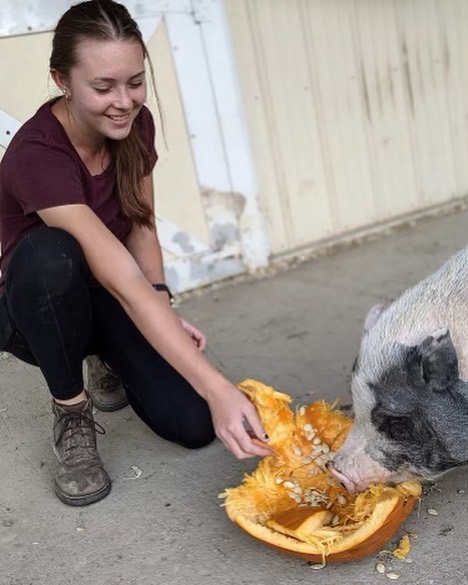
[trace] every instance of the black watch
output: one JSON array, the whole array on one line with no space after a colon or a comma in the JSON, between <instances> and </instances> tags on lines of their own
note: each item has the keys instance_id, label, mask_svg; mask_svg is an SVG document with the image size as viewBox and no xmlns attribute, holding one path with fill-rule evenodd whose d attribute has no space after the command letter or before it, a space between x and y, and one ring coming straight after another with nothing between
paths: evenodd
<instances>
[{"instance_id":1,"label":"black watch","mask_svg":"<svg viewBox=\"0 0 468 585\"><path fill-rule=\"evenodd\" d=\"M163 283L155 283L157 284L152 284L153 289L159 292L165 292L167 293L169 297L170 303L172 305L174 301L174 298L172 293L167 285Z\"/></svg>"}]
</instances>

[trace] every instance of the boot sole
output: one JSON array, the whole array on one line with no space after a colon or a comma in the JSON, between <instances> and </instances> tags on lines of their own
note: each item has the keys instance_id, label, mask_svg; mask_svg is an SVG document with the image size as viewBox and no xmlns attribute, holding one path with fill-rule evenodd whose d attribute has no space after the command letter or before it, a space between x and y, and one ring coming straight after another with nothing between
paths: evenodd
<instances>
[{"instance_id":1,"label":"boot sole","mask_svg":"<svg viewBox=\"0 0 468 585\"><path fill-rule=\"evenodd\" d=\"M100 411L105 412L111 412L119 410L127 406L129 403L128 399L123 400L119 402L112 404L104 404L96 402L92 395L91 396L92 402L95 407Z\"/></svg>"},{"instance_id":2,"label":"boot sole","mask_svg":"<svg viewBox=\"0 0 468 585\"><path fill-rule=\"evenodd\" d=\"M70 506L75 506L75 507L88 505L96 502L104 498L110 493L111 489L111 483L109 480L109 484L105 485L102 489L97 492L83 496L71 496L64 494L57 489L57 486L55 489L55 493L58 498L64 503Z\"/></svg>"}]
</instances>

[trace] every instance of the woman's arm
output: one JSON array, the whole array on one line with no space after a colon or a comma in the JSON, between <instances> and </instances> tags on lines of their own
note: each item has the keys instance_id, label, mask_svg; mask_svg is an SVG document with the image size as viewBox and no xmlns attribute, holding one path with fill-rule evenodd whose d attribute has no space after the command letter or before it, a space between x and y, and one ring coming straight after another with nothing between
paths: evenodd
<instances>
[{"instance_id":1,"label":"woman's arm","mask_svg":"<svg viewBox=\"0 0 468 585\"><path fill-rule=\"evenodd\" d=\"M143 226L134 225L125 243L125 245L135 260L150 284L165 283L164 268L162 253L156 229ZM205 350L207 341L205 335L191 324L183 319L181 319L181 324L188 335L197 346L199 350ZM146 198L153 211L153 182L152 175L145 176L143 186Z\"/></svg>"},{"instance_id":2,"label":"woman's arm","mask_svg":"<svg viewBox=\"0 0 468 585\"><path fill-rule=\"evenodd\" d=\"M256 455L262 456L270 454L270 449L254 444L244 428L244 420L248 423L257 437L261 439L264 435L264 430L255 409L248 399L209 362L187 335L178 317L171 308L167 295L156 294L147 278L132 255L106 227L88 206L79 204L60 206L38 211L39 216L48 226L61 228L70 233L79 242L93 275L119 302L140 331L152 346L180 373L209 404L217 436L239 459Z\"/></svg>"}]
</instances>

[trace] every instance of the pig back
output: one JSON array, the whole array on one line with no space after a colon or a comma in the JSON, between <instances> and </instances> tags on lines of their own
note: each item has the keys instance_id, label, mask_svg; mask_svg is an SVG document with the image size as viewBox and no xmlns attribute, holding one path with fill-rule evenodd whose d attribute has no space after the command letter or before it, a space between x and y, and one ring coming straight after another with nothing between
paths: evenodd
<instances>
[{"instance_id":1,"label":"pig back","mask_svg":"<svg viewBox=\"0 0 468 585\"><path fill-rule=\"evenodd\" d=\"M375 324L364 336L359 359L361 368L366 364L374 366L376 358L380 357L379 361L386 359L385 353L391 351L396 343L408 346L416 346L429 336L445 329L449 331L453 343L457 352L460 379L468 381L468 248L465 248L451 258L438 270L413 287L407 290L384 310Z\"/></svg>"}]
</instances>

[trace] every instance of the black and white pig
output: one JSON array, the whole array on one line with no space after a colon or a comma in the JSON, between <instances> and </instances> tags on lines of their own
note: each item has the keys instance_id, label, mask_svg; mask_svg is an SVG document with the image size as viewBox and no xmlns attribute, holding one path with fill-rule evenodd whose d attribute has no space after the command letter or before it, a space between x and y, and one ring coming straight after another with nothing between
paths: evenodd
<instances>
[{"instance_id":1,"label":"black and white pig","mask_svg":"<svg viewBox=\"0 0 468 585\"><path fill-rule=\"evenodd\" d=\"M397 483L414 477L432 479L444 472L468 461L468 247L451 258L436 272L403 294L388 306L374 306L367 316L359 352L352 372L351 389L355 418L355 422L342 449L338 452L330 465L330 470L351 492L365 490L372 482Z\"/></svg>"}]
</instances>

